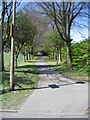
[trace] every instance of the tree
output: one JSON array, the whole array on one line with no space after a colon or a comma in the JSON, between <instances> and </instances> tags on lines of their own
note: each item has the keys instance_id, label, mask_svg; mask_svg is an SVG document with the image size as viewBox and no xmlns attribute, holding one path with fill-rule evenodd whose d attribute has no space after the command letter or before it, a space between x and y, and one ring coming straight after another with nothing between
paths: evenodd
<instances>
[{"instance_id":1,"label":"tree","mask_svg":"<svg viewBox=\"0 0 90 120\"><path fill-rule=\"evenodd\" d=\"M85 40L80 42L81 43L73 43L72 47L73 47L72 53L73 55L73 65L78 67L82 67L83 66L88 65L88 49L90 46L88 43L89 38Z\"/></svg>"},{"instance_id":2,"label":"tree","mask_svg":"<svg viewBox=\"0 0 90 120\"><path fill-rule=\"evenodd\" d=\"M2 67L2 71L4 71L4 52L3 54L4 46L4 42L3 41L4 41L3 37L4 39L3 33L4 35L4 23L5 11L5 2L2 2L2 16L1 21L2 29L2 50L1 50L2 62L1 60L2 64L1 62Z\"/></svg>"},{"instance_id":3,"label":"tree","mask_svg":"<svg viewBox=\"0 0 90 120\"><path fill-rule=\"evenodd\" d=\"M6 44L7 40L10 40L10 25L11 21L12 7L12 2L7 2L2 0L2 15L1 19L2 29L2 71L4 71L5 70L4 65L4 48Z\"/></svg>"},{"instance_id":4,"label":"tree","mask_svg":"<svg viewBox=\"0 0 90 120\"><path fill-rule=\"evenodd\" d=\"M2 71L2 52L1 54L2 50L2 35L1 24L0 25L0 42L1 40L0 49L0 69L1 81L2 79L2 73L1 75Z\"/></svg>"},{"instance_id":5,"label":"tree","mask_svg":"<svg viewBox=\"0 0 90 120\"><path fill-rule=\"evenodd\" d=\"M50 17L53 22L54 20L54 22L59 33L65 43L66 43L67 47L67 58L68 66L71 67L72 67L72 59L71 44L72 40L70 36L72 35L70 35L73 24L77 17L82 17L84 14L86 17L85 10L83 10L87 8L87 3L83 2L49 2L45 3L47 2L41 2L43 3L38 3L43 9L48 16Z\"/></svg>"},{"instance_id":6,"label":"tree","mask_svg":"<svg viewBox=\"0 0 90 120\"><path fill-rule=\"evenodd\" d=\"M23 46L28 46L28 51L30 51L29 45L30 46L31 46L33 42L34 37L36 32L36 28L35 27L28 16L24 13L22 12L21 12L17 15L16 20L16 27L15 32L16 36L15 39L15 52L16 60L15 58L16 62L16 69L17 67L17 59L21 50Z\"/></svg>"},{"instance_id":7,"label":"tree","mask_svg":"<svg viewBox=\"0 0 90 120\"><path fill-rule=\"evenodd\" d=\"M49 32L46 34L46 40L47 38L46 45L48 48L49 49L50 47L53 53L53 56L54 60L56 55L57 64L59 64L57 63L62 61L61 54L61 49L64 44L64 41L63 43L62 39L59 34L57 30L53 30Z\"/></svg>"},{"instance_id":8,"label":"tree","mask_svg":"<svg viewBox=\"0 0 90 120\"><path fill-rule=\"evenodd\" d=\"M12 0L10 1L6 1L2 0L1 5L2 3L2 14L1 18L2 26L2 49L1 54L2 52L1 56L2 54L2 71L4 71L5 70L4 65L4 49L6 49L7 43L7 41L10 41L10 27L12 19L12 16L11 16L13 12L12 8L13 4ZM17 3L19 2L15 3L17 4L16 8L17 7L19 6L21 2Z\"/></svg>"},{"instance_id":9,"label":"tree","mask_svg":"<svg viewBox=\"0 0 90 120\"><path fill-rule=\"evenodd\" d=\"M40 12L35 9L33 10L32 10L31 6L32 8L31 3L27 6L29 7L24 10L24 11L31 20L32 22L35 26L36 30L36 34L35 34L31 49L31 53L36 53L37 49L38 49L39 52L42 48L43 51L43 47L45 42L45 34L48 30L48 24L46 20L48 18L46 18L43 16L42 16Z\"/></svg>"}]
</instances>

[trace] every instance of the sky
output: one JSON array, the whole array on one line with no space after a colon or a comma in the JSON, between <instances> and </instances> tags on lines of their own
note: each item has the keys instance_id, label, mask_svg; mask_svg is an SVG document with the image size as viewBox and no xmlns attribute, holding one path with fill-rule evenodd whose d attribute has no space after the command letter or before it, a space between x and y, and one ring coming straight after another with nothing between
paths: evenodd
<instances>
[{"instance_id":1,"label":"sky","mask_svg":"<svg viewBox=\"0 0 90 120\"><path fill-rule=\"evenodd\" d=\"M73 32L71 36L71 37L73 40L73 42L79 42L84 40L88 38L88 30L86 30L84 35L83 36L78 32L73 33L75 32Z\"/></svg>"},{"instance_id":2,"label":"sky","mask_svg":"<svg viewBox=\"0 0 90 120\"><path fill-rule=\"evenodd\" d=\"M71 33L71 37L73 40L73 42L79 42L84 40L88 38L88 32L89 34L88 29L89 28L83 28L81 34L79 28L76 29L72 30Z\"/></svg>"},{"instance_id":3,"label":"sky","mask_svg":"<svg viewBox=\"0 0 90 120\"><path fill-rule=\"evenodd\" d=\"M89 32L88 32L88 27L80 28L79 27L74 27L73 30L71 31L71 37L73 39L73 42L79 42L88 38L88 34ZM18 7L17 10L19 10L23 8L28 4L28 2L25 2L26 0L18 0L18 1L22 1ZM84 21L86 25L87 24L87 26L88 26L88 19L87 19ZM79 22L82 22L81 19L78 19ZM30 0L27 0L27 1L30 1ZM1 7L0 8L1 9ZM32 1L32 0L31 0ZM1 6L1 5L0 5ZM1 12L0 12L1 13ZM83 24L84 24L84 23ZM80 33L81 32L81 33Z\"/></svg>"},{"instance_id":4,"label":"sky","mask_svg":"<svg viewBox=\"0 0 90 120\"><path fill-rule=\"evenodd\" d=\"M81 27L73 27L73 29L71 31L71 37L73 40L73 42L79 42L88 38L88 17L87 20L85 17L85 20L81 20L80 17L77 21L81 24L82 22L82 24L87 25L87 27L79 28ZM26 7L24 6L28 3L26 2L22 2L20 6L17 8L20 9L24 7ZM24 1L26 0L21 0Z\"/></svg>"},{"instance_id":5,"label":"sky","mask_svg":"<svg viewBox=\"0 0 90 120\"><path fill-rule=\"evenodd\" d=\"M71 36L73 39L73 41L78 42L79 42L88 38L88 32L89 34L88 30L89 32L88 27L89 24L88 23L89 18L84 18L84 20L81 19L83 18L78 18L77 20L79 24L80 25L82 26L75 25L77 26L74 26L71 32Z\"/></svg>"},{"instance_id":6,"label":"sky","mask_svg":"<svg viewBox=\"0 0 90 120\"><path fill-rule=\"evenodd\" d=\"M46 2L64 2L62 1L67 2L89 2L90 0L23 0L21 1L24 2L43 2L41 1ZM20 0L16 0L18 2L22 0ZM7 0L5 0L3 0L5 1ZM11 0L8 0L9 1Z\"/></svg>"}]
</instances>

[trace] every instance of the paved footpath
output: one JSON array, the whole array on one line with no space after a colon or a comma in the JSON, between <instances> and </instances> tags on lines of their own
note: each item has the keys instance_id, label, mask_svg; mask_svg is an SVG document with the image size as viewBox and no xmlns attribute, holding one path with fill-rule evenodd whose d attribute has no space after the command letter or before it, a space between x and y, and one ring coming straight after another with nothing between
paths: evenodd
<instances>
[{"instance_id":1,"label":"paved footpath","mask_svg":"<svg viewBox=\"0 0 90 120\"><path fill-rule=\"evenodd\" d=\"M34 90L33 94L30 95L17 113L3 113L3 117L20 118L87 118L86 111L88 107L88 83L82 84L72 84L76 82L76 81L69 79L68 79L64 77L56 71L47 65L45 61L42 58L41 60L37 60L36 64L38 68L38 71L40 79L38 84L38 88Z\"/></svg>"}]
</instances>

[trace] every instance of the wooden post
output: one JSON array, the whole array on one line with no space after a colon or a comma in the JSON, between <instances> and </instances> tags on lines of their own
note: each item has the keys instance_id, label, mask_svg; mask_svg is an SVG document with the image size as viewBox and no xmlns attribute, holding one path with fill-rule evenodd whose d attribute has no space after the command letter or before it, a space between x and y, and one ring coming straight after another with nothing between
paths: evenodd
<instances>
[{"instance_id":1,"label":"wooden post","mask_svg":"<svg viewBox=\"0 0 90 120\"><path fill-rule=\"evenodd\" d=\"M12 29L11 42L11 59L10 72L10 90L13 91L14 89L14 39L15 35L14 34L15 20L15 4L16 4L15 0L13 0L13 7L12 20Z\"/></svg>"}]
</instances>

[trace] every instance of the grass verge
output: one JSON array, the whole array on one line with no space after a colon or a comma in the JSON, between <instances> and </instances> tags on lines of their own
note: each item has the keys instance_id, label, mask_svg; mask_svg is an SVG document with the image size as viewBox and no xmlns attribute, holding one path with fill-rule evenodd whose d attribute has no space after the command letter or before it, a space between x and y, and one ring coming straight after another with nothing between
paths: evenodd
<instances>
[{"instance_id":1,"label":"grass verge","mask_svg":"<svg viewBox=\"0 0 90 120\"><path fill-rule=\"evenodd\" d=\"M88 79L88 72L84 70L87 68L81 68L73 67L73 69L68 69L68 67L66 63L61 63L57 65L56 66L56 62L52 60L47 60L47 64L52 67L56 70L60 72L59 73L63 74L65 77L70 78L74 80L85 81L90 82Z\"/></svg>"},{"instance_id":2,"label":"grass verge","mask_svg":"<svg viewBox=\"0 0 90 120\"><path fill-rule=\"evenodd\" d=\"M21 105L32 92L33 90L37 85L38 81L38 77L37 72L36 74L37 69L35 65L35 61L30 61L26 62L27 63L23 62L19 63L19 67L16 69L15 70L15 77L14 81L15 87L15 91L11 92L10 92L9 88L9 84L10 74L9 68L4 69L7 71L3 72L3 79L2 83L3 89L3 93L4 94L0 95L1 98L2 96L2 109L15 109L15 110L20 108Z\"/></svg>"}]
</instances>

